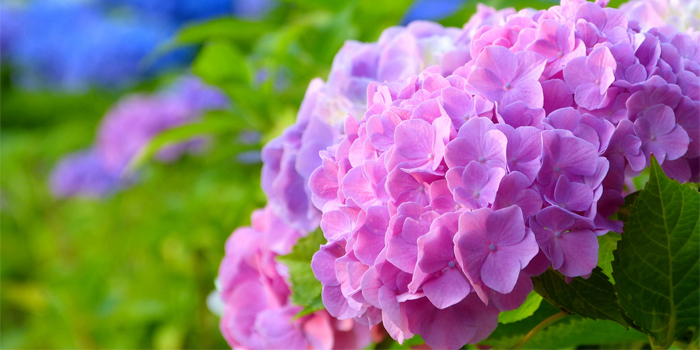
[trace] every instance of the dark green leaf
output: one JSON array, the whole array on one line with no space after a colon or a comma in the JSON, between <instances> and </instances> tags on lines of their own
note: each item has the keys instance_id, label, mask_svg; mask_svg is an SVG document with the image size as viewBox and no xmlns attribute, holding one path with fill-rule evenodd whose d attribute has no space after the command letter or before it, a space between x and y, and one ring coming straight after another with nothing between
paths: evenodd
<instances>
[{"instance_id":1,"label":"dark green leaf","mask_svg":"<svg viewBox=\"0 0 700 350\"><path fill-rule=\"evenodd\" d=\"M602 319L615 321L626 327L628 326L618 302L614 287L599 267L596 267L588 279L576 277L571 283L567 284L564 276L560 273L551 269L538 276L532 278L535 290L545 299L561 309L570 313L593 319Z\"/></svg>"},{"instance_id":2,"label":"dark green leaf","mask_svg":"<svg viewBox=\"0 0 700 350\"><path fill-rule=\"evenodd\" d=\"M627 222L631 213L633 207L636 199L639 195L641 191L637 191L626 196L624 200L624 204L619 208L617 213L618 219Z\"/></svg>"},{"instance_id":3,"label":"dark green leaf","mask_svg":"<svg viewBox=\"0 0 700 350\"><path fill-rule=\"evenodd\" d=\"M292 302L297 305L304 306L304 309L296 316L299 317L324 308L321 299L322 285L315 277L311 268L311 260L313 256L326 241L321 230L317 229L305 237L300 239L289 254L277 257L278 261L286 265L289 269L292 293L291 298Z\"/></svg>"},{"instance_id":4,"label":"dark green leaf","mask_svg":"<svg viewBox=\"0 0 700 350\"><path fill-rule=\"evenodd\" d=\"M621 305L634 323L648 333L662 346L667 347L690 327L698 327L700 306L699 234L700 226L700 194L689 186L681 184L666 177L656 160L652 158L649 182L637 198L621 239L614 254L613 273Z\"/></svg>"},{"instance_id":5,"label":"dark green leaf","mask_svg":"<svg viewBox=\"0 0 700 350\"><path fill-rule=\"evenodd\" d=\"M531 316L538 310L542 301L542 297L540 295L533 291L527 297L524 303L518 308L514 310L503 312L499 314L498 319L499 323L504 324L516 322Z\"/></svg>"}]
</instances>

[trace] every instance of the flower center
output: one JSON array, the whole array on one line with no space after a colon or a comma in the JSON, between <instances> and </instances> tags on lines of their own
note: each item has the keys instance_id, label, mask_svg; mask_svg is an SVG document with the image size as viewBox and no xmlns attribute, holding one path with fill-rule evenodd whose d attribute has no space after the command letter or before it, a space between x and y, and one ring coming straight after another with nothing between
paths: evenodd
<instances>
[{"instance_id":1,"label":"flower center","mask_svg":"<svg viewBox=\"0 0 700 350\"><path fill-rule=\"evenodd\" d=\"M557 54L557 56L561 58L563 56L563 52L559 51Z\"/></svg>"},{"instance_id":2,"label":"flower center","mask_svg":"<svg viewBox=\"0 0 700 350\"><path fill-rule=\"evenodd\" d=\"M554 172L556 172L556 173L560 172L560 168L559 166L555 166L554 168Z\"/></svg>"},{"instance_id":3,"label":"flower center","mask_svg":"<svg viewBox=\"0 0 700 350\"><path fill-rule=\"evenodd\" d=\"M650 138L650 140L655 141L656 139L656 135L651 135Z\"/></svg>"},{"instance_id":4,"label":"flower center","mask_svg":"<svg viewBox=\"0 0 700 350\"><path fill-rule=\"evenodd\" d=\"M560 237L562 232L561 231L557 231L556 233L555 231L555 237L558 238Z\"/></svg>"},{"instance_id":5,"label":"flower center","mask_svg":"<svg viewBox=\"0 0 700 350\"><path fill-rule=\"evenodd\" d=\"M481 163L483 163L485 160L486 159L482 156L478 158L478 162Z\"/></svg>"},{"instance_id":6,"label":"flower center","mask_svg":"<svg viewBox=\"0 0 700 350\"><path fill-rule=\"evenodd\" d=\"M505 89L507 90L511 89L511 85L510 83L506 83L505 85Z\"/></svg>"},{"instance_id":7,"label":"flower center","mask_svg":"<svg viewBox=\"0 0 700 350\"><path fill-rule=\"evenodd\" d=\"M481 192L478 191L474 192L473 196L474 198L478 198L480 197L480 193Z\"/></svg>"},{"instance_id":8,"label":"flower center","mask_svg":"<svg viewBox=\"0 0 700 350\"><path fill-rule=\"evenodd\" d=\"M454 261L450 261L448 264L449 269L450 268L454 268L455 267L455 263Z\"/></svg>"},{"instance_id":9,"label":"flower center","mask_svg":"<svg viewBox=\"0 0 700 350\"><path fill-rule=\"evenodd\" d=\"M596 85L600 85L600 79L596 79L595 82Z\"/></svg>"},{"instance_id":10,"label":"flower center","mask_svg":"<svg viewBox=\"0 0 700 350\"><path fill-rule=\"evenodd\" d=\"M495 251L496 250L496 246L494 244L490 244L489 246L489 250L491 251Z\"/></svg>"},{"instance_id":11,"label":"flower center","mask_svg":"<svg viewBox=\"0 0 700 350\"><path fill-rule=\"evenodd\" d=\"M434 154L433 153L429 153L428 155L428 159L432 159L431 160L434 158Z\"/></svg>"}]
</instances>

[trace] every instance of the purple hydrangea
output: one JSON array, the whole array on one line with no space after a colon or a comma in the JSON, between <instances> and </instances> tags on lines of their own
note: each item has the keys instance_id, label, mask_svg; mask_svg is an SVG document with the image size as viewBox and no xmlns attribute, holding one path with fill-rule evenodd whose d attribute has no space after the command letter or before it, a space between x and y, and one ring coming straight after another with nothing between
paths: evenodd
<instances>
[{"instance_id":1,"label":"purple hydrangea","mask_svg":"<svg viewBox=\"0 0 700 350\"><path fill-rule=\"evenodd\" d=\"M168 91L153 95L134 95L124 99L111 109L105 117L99 130L96 148L103 158L107 167L115 172L121 172L146 144L156 135L168 129L190 123L198 119L205 110L225 108L228 104L227 98L220 92L204 85L197 79L188 77L181 80ZM164 161L171 161L179 157L183 152L190 151L199 152L205 144L205 140L200 138L194 140L167 147L157 154L158 159Z\"/></svg>"},{"instance_id":2,"label":"purple hydrangea","mask_svg":"<svg viewBox=\"0 0 700 350\"><path fill-rule=\"evenodd\" d=\"M124 185L124 181L120 179L119 175L109 171L106 167L103 160L95 150L90 150L79 152L66 156L57 164L52 172L50 180L50 187L53 195L58 198L81 196L81 197L98 198L103 197L117 190Z\"/></svg>"},{"instance_id":3,"label":"purple hydrangea","mask_svg":"<svg viewBox=\"0 0 700 350\"><path fill-rule=\"evenodd\" d=\"M165 130L196 121L206 110L227 108L229 102L227 97L217 90L207 86L194 77L184 77L164 92L151 95L133 95L123 99L107 113L99 129L96 145L90 150L66 157L54 170L51 183L54 194L59 197L68 197L80 194L101 197L123 187L134 180L134 175L125 171L128 165L148 143L154 137ZM185 152L201 152L206 145L207 138L197 137L187 141L166 147L157 152L156 159L165 162L173 161Z\"/></svg>"},{"instance_id":4,"label":"purple hydrangea","mask_svg":"<svg viewBox=\"0 0 700 350\"><path fill-rule=\"evenodd\" d=\"M316 79L309 85L295 124L289 127L283 134L266 145L262 153L263 164L262 185L272 210L289 225L299 230L310 231L318 227L322 213L314 206L312 195L308 188L308 180L314 169L321 165L320 151L339 142L343 129L343 122L349 114L357 116L362 115L366 107L366 91L369 83L379 81L396 81L416 75L427 66L438 64L444 73L448 74L469 60L468 38L464 31L453 28L445 28L433 22L417 21L405 27L393 27L384 31L377 43L366 44L349 40L336 56L327 82Z\"/></svg>"},{"instance_id":5,"label":"purple hydrangea","mask_svg":"<svg viewBox=\"0 0 700 350\"><path fill-rule=\"evenodd\" d=\"M226 254L220 266L218 282L219 296L224 304L220 327L225 338L232 347L250 349L361 349L367 346L370 340L369 329L358 325L352 320L340 321L332 317L325 311L320 311L298 318L294 317L303 307L292 304L289 298L291 294L286 266L275 261L276 256L289 253L302 233L291 228L273 214L271 208L267 207L253 212L251 227L243 227L236 229L226 243Z\"/></svg>"},{"instance_id":6,"label":"purple hydrangea","mask_svg":"<svg viewBox=\"0 0 700 350\"><path fill-rule=\"evenodd\" d=\"M568 277L588 277L598 262L598 236L610 231L621 232L623 223L609 219L624 201L625 184L648 165L653 154L670 177L683 181L698 181L700 82L700 32L642 27L625 12L582 0L564 0L560 5L538 12L527 10L475 17L466 26L457 42L467 45L469 60L454 69L433 65L412 76L377 79L367 85L365 106L347 109L341 136L312 160L320 165L308 176L310 197L321 216L320 225L328 241L313 258L312 269L323 286L323 302L331 316L372 325L381 322L391 336L401 342L417 333L433 348L456 348L485 339L496 326L498 312L516 309L533 289L529 278L551 267ZM412 49L404 43L396 52ZM410 66L398 64L391 72ZM474 29L473 23L491 22ZM451 322L429 322L446 318Z\"/></svg>"}]
</instances>

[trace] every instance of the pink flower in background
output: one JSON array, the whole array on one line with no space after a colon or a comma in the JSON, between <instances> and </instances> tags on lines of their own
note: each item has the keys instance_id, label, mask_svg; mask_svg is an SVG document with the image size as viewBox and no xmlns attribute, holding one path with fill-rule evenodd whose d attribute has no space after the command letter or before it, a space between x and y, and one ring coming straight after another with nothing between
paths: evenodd
<instances>
[{"instance_id":1,"label":"pink flower in background","mask_svg":"<svg viewBox=\"0 0 700 350\"><path fill-rule=\"evenodd\" d=\"M186 76L159 93L150 95L132 95L122 99L105 116L99 128L95 146L88 152L89 156L80 155L72 156L58 166L54 172L52 186L55 194L62 197L83 194L95 197L102 197L134 181L135 175L127 172L127 167L153 138L166 130L194 122L206 111L227 108L229 104L228 98L216 89L205 85L197 78ZM205 149L208 140L203 137L195 137L188 141L164 147L156 154L156 158L163 162L172 162L186 152L199 153Z\"/></svg>"}]
</instances>

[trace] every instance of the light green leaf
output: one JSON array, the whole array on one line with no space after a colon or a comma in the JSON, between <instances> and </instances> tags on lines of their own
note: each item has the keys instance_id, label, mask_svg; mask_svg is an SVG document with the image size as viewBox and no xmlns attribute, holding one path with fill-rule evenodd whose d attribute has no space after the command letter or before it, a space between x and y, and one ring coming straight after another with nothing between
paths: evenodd
<instances>
[{"instance_id":1,"label":"light green leaf","mask_svg":"<svg viewBox=\"0 0 700 350\"><path fill-rule=\"evenodd\" d=\"M614 254L613 273L621 305L636 325L649 334L663 347L668 347L691 327L697 331L700 309L700 271L699 266L700 194L689 186L668 178L653 157L651 164L649 182L637 198L621 239Z\"/></svg>"},{"instance_id":2,"label":"light green leaf","mask_svg":"<svg viewBox=\"0 0 700 350\"><path fill-rule=\"evenodd\" d=\"M564 275L550 268L542 274L532 278L535 291L547 300L559 308L573 314L592 319L603 319L615 321L626 327L628 326L618 302L614 287L599 267L596 267L588 279L578 277L574 278L572 282L567 284Z\"/></svg>"},{"instance_id":3,"label":"light green leaf","mask_svg":"<svg viewBox=\"0 0 700 350\"><path fill-rule=\"evenodd\" d=\"M583 345L600 345L603 349L624 348L631 348L625 344L638 341L640 346L648 341L645 334L632 329L628 330L613 321L601 320L596 321L573 315L569 315L551 324L532 336L531 340L525 344L523 348L556 349L574 349ZM517 322L506 324L500 324L492 334L479 344L489 345L496 349L508 349L522 339L529 332L544 320L560 312L557 308L548 302L543 302L540 307L532 316Z\"/></svg>"},{"instance_id":4,"label":"light green leaf","mask_svg":"<svg viewBox=\"0 0 700 350\"><path fill-rule=\"evenodd\" d=\"M645 334L633 329L626 329L622 326L612 321L587 319L573 315L569 315L563 319L554 323L537 334L523 347L526 349L556 349L575 348L586 345L599 345L603 348L617 348L608 345L635 342L647 342L648 340Z\"/></svg>"},{"instance_id":5,"label":"light green leaf","mask_svg":"<svg viewBox=\"0 0 700 350\"><path fill-rule=\"evenodd\" d=\"M514 310L503 312L499 314L498 319L499 323L504 324L516 322L526 318L532 316L537 309L539 308L542 301L542 297L533 290L527 297L524 303L518 308Z\"/></svg>"},{"instance_id":6,"label":"light green leaf","mask_svg":"<svg viewBox=\"0 0 700 350\"><path fill-rule=\"evenodd\" d=\"M199 44L211 39L218 40L224 39L231 40L248 40L257 37L270 30L270 24L266 22L244 20L230 17L219 18L204 22L191 24L186 26L177 33L174 42L178 45Z\"/></svg>"},{"instance_id":7,"label":"light green leaf","mask_svg":"<svg viewBox=\"0 0 700 350\"><path fill-rule=\"evenodd\" d=\"M292 293L291 297L292 303L305 307L297 316L298 317L323 309L323 304L321 299L322 285L315 277L311 268L311 261L313 256L326 241L321 230L317 229L305 237L300 239L289 254L277 257L278 261L284 264L288 267L290 276Z\"/></svg>"},{"instance_id":8,"label":"light green leaf","mask_svg":"<svg viewBox=\"0 0 700 350\"><path fill-rule=\"evenodd\" d=\"M390 350L398 350L400 349L407 350L411 349L416 346L421 345L425 343L421 336L416 334L412 337L404 340L403 344L399 344L398 342L394 340L389 337L387 337L390 344L389 346L383 346L383 342L377 345L376 349L382 349L387 348Z\"/></svg>"},{"instance_id":9,"label":"light green leaf","mask_svg":"<svg viewBox=\"0 0 700 350\"><path fill-rule=\"evenodd\" d=\"M612 276L612 269L613 251L615 250L617 243L621 238L621 235L615 232L608 232L607 234L598 237L599 248L598 253L598 262L597 266L601 268L602 272L614 283L614 280Z\"/></svg>"},{"instance_id":10,"label":"light green leaf","mask_svg":"<svg viewBox=\"0 0 700 350\"><path fill-rule=\"evenodd\" d=\"M203 44L209 41L226 41L230 42L239 41L247 41L254 40L272 29L270 22L251 21L230 17L222 17L203 22L189 24L183 27L172 39L156 48L144 61L145 66L149 66L154 63L161 57L171 51L182 47Z\"/></svg>"},{"instance_id":11,"label":"light green leaf","mask_svg":"<svg viewBox=\"0 0 700 350\"><path fill-rule=\"evenodd\" d=\"M251 73L248 63L243 55L233 45L223 42L210 42L205 45L196 58L192 66L192 71L207 82L211 84L219 85L223 83L233 81L247 83L251 81Z\"/></svg>"}]
</instances>

